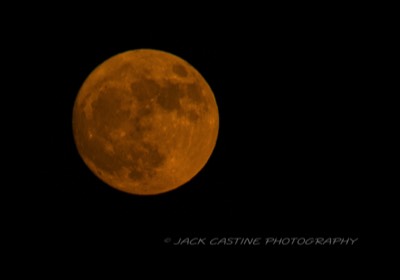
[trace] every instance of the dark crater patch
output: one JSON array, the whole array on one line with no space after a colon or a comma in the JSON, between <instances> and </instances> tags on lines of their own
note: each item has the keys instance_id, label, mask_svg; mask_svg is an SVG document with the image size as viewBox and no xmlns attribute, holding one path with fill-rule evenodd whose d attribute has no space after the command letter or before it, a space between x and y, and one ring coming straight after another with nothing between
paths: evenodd
<instances>
[{"instance_id":1,"label":"dark crater patch","mask_svg":"<svg viewBox=\"0 0 400 280\"><path fill-rule=\"evenodd\" d=\"M140 145L134 146L131 152L132 160L128 163L130 167L131 171L130 172L129 177L134 180L139 180L145 178L153 177L156 173L155 168L162 166L166 160L166 156L159 152L159 150L153 145L144 142Z\"/></svg>"},{"instance_id":2,"label":"dark crater patch","mask_svg":"<svg viewBox=\"0 0 400 280\"><path fill-rule=\"evenodd\" d=\"M129 110L125 110L121 109L124 100L123 95L118 89L106 88L100 93L98 98L94 101L92 105L93 111L93 124L97 131L105 127L108 128L116 127L120 124L125 120L129 118L130 114Z\"/></svg>"},{"instance_id":3,"label":"dark crater patch","mask_svg":"<svg viewBox=\"0 0 400 280\"><path fill-rule=\"evenodd\" d=\"M162 154L159 151L154 145L147 143L143 143L143 152L146 159L147 164L151 167L160 167L165 161L166 157Z\"/></svg>"},{"instance_id":4,"label":"dark crater patch","mask_svg":"<svg viewBox=\"0 0 400 280\"><path fill-rule=\"evenodd\" d=\"M167 82L163 85L157 83L153 80L147 79L144 79L131 83L132 95L136 97L139 103L137 116L133 121L133 125L132 136L144 134L148 128L142 124L142 120L148 116L152 116L154 109L152 101L154 101L163 109L168 112L176 111L180 115L189 119L190 121L195 122L200 119L200 112L208 112L208 107L207 103L202 95L202 88L198 83L187 84L183 84ZM182 107L182 98L186 98L189 102L191 106L196 106L196 109Z\"/></svg>"},{"instance_id":5,"label":"dark crater patch","mask_svg":"<svg viewBox=\"0 0 400 280\"><path fill-rule=\"evenodd\" d=\"M150 106L150 104L147 105L139 107L137 115L143 117L149 116L153 114L154 113L154 109Z\"/></svg>"},{"instance_id":6,"label":"dark crater patch","mask_svg":"<svg viewBox=\"0 0 400 280\"><path fill-rule=\"evenodd\" d=\"M196 111L192 110L191 110L187 112L187 118L193 122L197 122L198 121L200 117L198 113Z\"/></svg>"},{"instance_id":7,"label":"dark crater patch","mask_svg":"<svg viewBox=\"0 0 400 280\"><path fill-rule=\"evenodd\" d=\"M159 95L161 91L161 87L155 81L148 79L144 79L137 82L135 82L131 83L131 89L133 94L140 103L148 103L151 99L152 97L157 96Z\"/></svg>"},{"instance_id":8,"label":"dark crater patch","mask_svg":"<svg viewBox=\"0 0 400 280\"><path fill-rule=\"evenodd\" d=\"M184 66L183 66L179 64L174 64L172 68L173 72L177 74L177 75L181 77L185 77L189 74L188 73Z\"/></svg>"},{"instance_id":9,"label":"dark crater patch","mask_svg":"<svg viewBox=\"0 0 400 280\"><path fill-rule=\"evenodd\" d=\"M181 87L177 84L168 83L168 85L162 88L162 90L158 96L157 100L160 106L164 109L168 111L179 110L181 109L180 100L186 94L184 90L180 88Z\"/></svg>"},{"instance_id":10,"label":"dark crater patch","mask_svg":"<svg viewBox=\"0 0 400 280\"><path fill-rule=\"evenodd\" d=\"M129 133L130 138L135 138L142 137L142 135L150 130L151 130L151 126L148 124L143 124L144 117L143 115L139 115L131 120L131 130Z\"/></svg>"},{"instance_id":11,"label":"dark crater patch","mask_svg":"<svg viewBox=\"0 0 400 280\"><path fill-rule=\"evenodd\" d=\"M198 104L204 104L204 101L202 95L202 91L201 87L197 84L194 83L192 84L187 85L187 90L186 88L188 98L192 100L194 102Z\"/></svg>"},{"instance_id":12,"label":"dark crater patch","mask_svg":"<svg viewBox=\"0 0 400 280\"><path fill-rule=\"evenodd\" d=\"M137 166L136 168L132 169L129 173L129 178L131 178L133 180L137 181L143 179L145 177L145 173L143 169Z\"/></svg>"},{"instance_id":13,"label":"dark crater patch","mask_svg":"<svg viewBox=\"0 0 400 280\"><path fill-rule=\"evenodd\" d=\"M178 84L174 84L170 83L166 86L162 86L154 81L149 79L144 79L137 82L133 82L131 85L132 94L137 98L137 100L140 104L140 108L146 108L147 105L149 105L152 98L155 98L158 104L164 109L168 111L176 110L180 109L180 104L179 100L184 94L180 88ZM146 114L146 111L142 112Z\"/></svg>"},{"instance_id":14,"label":"dark crater patch","mask_svg":"<svg viewBox=\"0 0 400 280\"><path fill-rule=\"evenodd\" d=\"M132 71L134 68L134 67L131 63L125 62L127 63L124 63L109 76L121 75L122 76L127 75L131 75Z\"/></svg>"},{"instance_id":15,"label":"dark crater patch","mask_svg":"<svg viewBox=\"0 0 400 280\"><path fill-rule=\"evenodd\" d=\"M110 154L106 152L105 147L106 140L100 136L95 135L91 140L83 142L83 150L88 158L99 168L108 172L111 173L115 172L121 169L125 165L122 159L119 155L115 156ZM99 135L103 135L107 131L99 131Z\"/></svg>"}]
</instances>

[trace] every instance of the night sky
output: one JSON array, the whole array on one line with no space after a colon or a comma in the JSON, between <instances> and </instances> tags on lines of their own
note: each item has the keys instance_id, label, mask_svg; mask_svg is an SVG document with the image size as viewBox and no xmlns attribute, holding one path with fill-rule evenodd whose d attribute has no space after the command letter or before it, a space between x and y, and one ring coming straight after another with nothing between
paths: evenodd
<instances>
[{"instance_id":1,"label":"night sky","mask_svg":"<svg viewBox=\"0 0 400 280\"><path fill-rule=\"evenodd\" d=\"M184 25L179 21L144 22L140 26L132 19L107 18L94 16L87 20L83 14L59 19L57 13L33 25L27 24L22 33L23 43L18 50L27 62L26 72L32 72L20 86L23 90L24 110L29 113L25 125L25 135L32 140L24 146L29 176L17 175L17 181L28 188L20 200L28 209L23 215L24 229L34 232L27 241L56 255L66 252L84 252L98 255L110 251L116 253L155 250L235 250L230 247L208 248L174 246L164 242L165 238L194 237L359 237L361 242L353 248L334 249L352 251L363 245L361 227L363 211L360 191L368 180L368 158L365 134L368 118L364 105L368 100L372 85L369 77L362 31L358 24L350 25L333 18L324 21L324 16L314 19L292 20L255 16L247 20L232 15L227 19L210 22L205 15L203 22L189 17ZM116 190L106 185L87 168L77 152L72 135L72 110L75 98L84 80L95 67L116 53L139 48L148 48L166 51L185 59L201 73L214 92L220 113L220 130L215 150L204 169L192 180L177 190L157 196L134 196ZM261 247L236 250L278 251L289 249ZM292 246L290 250L312 250Z\"/></svg>"}]
</instances>

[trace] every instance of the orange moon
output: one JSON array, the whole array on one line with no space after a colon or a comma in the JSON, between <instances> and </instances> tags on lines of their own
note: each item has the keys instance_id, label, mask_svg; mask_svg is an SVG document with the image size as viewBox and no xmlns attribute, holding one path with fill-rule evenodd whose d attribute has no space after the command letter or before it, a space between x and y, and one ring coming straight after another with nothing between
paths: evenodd
<instances>
[{"instance_id":1,"label":"orange moon","mask_svg":"<svg viewBox=\"0 0 400 280\"><path fill-rule=\"evenodd\" d=\"M196 69L183 59L166 52L147 49L140 49L120 53L103 62L87 77L80 89L74 104L72 122L74 139L79 153L85 163L94 174L108 185L123 192L140 195L153 195L168 192L181 186L193 178L205 165L209 159L216 144L219 126L219 115L216 101L210 86Z\"/></svg>"}]
</instances>

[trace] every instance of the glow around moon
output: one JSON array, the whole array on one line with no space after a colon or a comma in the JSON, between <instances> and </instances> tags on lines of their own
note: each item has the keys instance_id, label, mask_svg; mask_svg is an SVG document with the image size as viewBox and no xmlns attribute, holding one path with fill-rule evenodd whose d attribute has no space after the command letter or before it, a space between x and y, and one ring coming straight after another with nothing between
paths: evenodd
<instances>
[{"instance_id":1,"label":"glow around moon","mask_svg":"<svg viewBox=\"0 0 400 280\"><path fill-rule=\"evenodd\" d=\"M217 141L219 122L218 108L212 90L202 76L189 63L178 57L162 51L141 49L126 52L113 56L97 67L84 82L77 96L73 111L73 134L78 151L85 163L94 174L109 185L117 189L131 194L148 195L163 193L177 188L192 179L204 166L211 155Z\"/></svg>"}]
</instances>

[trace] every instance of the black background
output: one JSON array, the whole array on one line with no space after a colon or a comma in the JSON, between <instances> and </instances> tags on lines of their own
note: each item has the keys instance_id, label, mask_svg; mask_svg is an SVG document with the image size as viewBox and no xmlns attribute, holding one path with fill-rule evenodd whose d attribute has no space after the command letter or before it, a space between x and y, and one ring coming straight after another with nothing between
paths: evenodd
<instances>
[{"instance_id":1,"label":"black background","mask_svg":"<svg viewBox=\"0 0 400 280\"><path fill-rule=\"evenodd\" d=\"M104 252L125 253L158 250L226 250L233 252L244 250L272 251L287 250L314 250L306 247L248 247L174 246L164 242L164 238L195 237L360 237L359 245L352 247L325 247L316 250L355 250L365 244L361 227L364 217L363 188L370 179L368 145L366 128L371 115L366 110L374 85L369 75L370 70L368 24L349 15L326 12L304 14L284 9L275 15L275 10L235 7L214 12L215 7L190 9L186 12L153 14L142 8L125 8L135 12L119 15L125 7L118 7L109 11L98 12L89 10L61 12L61 8L44 16L33 13L21 29L10 32L13 37L6 45L18 53L18 60L26 66L11 62L10 72L25 76L23 81L16 79L13 87L21 94L15 95L20 112L27 113L18 127L12 126L13 133L23 136L10 140L19 144L26 171L21 175L18 162L11 163L20 201L13 207L21 214L19 234L30 233L26 243L47 251L52 255L62 255L66 252L103 256ZM216 147L207 165L193 180L176 190L162 195L145 197L130 195L110 188L91 173L78 155L73 139L71 124L73 103L80 87L89 73L103 61L120 52L140 48L150 48L171 52L192 64L207 80L215 95L220 115L220 129Z\"/></svg>"}]
</instances>

